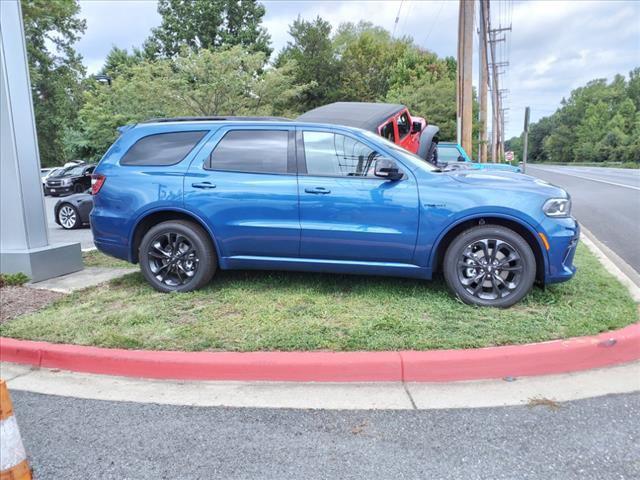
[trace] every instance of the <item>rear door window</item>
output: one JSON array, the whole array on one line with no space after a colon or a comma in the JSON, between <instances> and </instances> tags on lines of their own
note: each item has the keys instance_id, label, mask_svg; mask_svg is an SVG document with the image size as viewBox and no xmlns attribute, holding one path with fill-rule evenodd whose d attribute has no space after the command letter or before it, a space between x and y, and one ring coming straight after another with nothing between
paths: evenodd
<instances>
[{"instance_id":1,"label":"rear door window","mask_svg":"<svg viewBox=\"0 0 640 480\"><path fill-rule=\"evenodd\" d=\"M268 173L283 174L287 173L288 159L289 132L285 130L232 130L227 132L213 150L206 165L206 169L254 173Z\"/></svg>"},{"instance_id":2,"label":"rear door window","mask_svg":"<svg viewBox=\"0 0 640 480\"><path fill-rule=\"evenodd\" d=\"M205 135L208 131L183 131L181 132L172 132L155 134L144 137L138 140L127 152L121 160L119 164L133 166L137 165L156 166L163 166L174 165L182 161L191 151Z\"/></svg>"}]
</instances>

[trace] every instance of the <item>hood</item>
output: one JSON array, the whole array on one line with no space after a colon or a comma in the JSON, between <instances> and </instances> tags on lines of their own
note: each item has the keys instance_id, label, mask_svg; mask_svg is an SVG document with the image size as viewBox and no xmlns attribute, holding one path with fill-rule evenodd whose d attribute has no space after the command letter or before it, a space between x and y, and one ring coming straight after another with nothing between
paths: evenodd
<instances>
[{"instance_id":1,"label":"hood","mask_svg":"<svg viewBox=\"0 0 640 480\"><path fill-rule=\"evenodd\" d=\"M456 181L475 186L496 189L521 190L525 190L529 192L536 192L551 197L568 198L567 192L563 189L540 179L525 174L502 170L468 170L457 170L443 173Z\"/></svg>"}]
</instances>

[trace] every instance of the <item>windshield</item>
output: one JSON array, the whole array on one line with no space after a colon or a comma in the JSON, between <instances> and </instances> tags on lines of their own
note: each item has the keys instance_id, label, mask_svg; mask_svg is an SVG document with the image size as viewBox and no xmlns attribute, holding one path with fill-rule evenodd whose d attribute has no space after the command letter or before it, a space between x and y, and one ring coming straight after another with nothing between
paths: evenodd
<instances>
[{"instance_id":1,"label":"windshield","mask_svg":"<svg viewBox=\"0 0 640 480\"><path fill-rule=\"evenodd\" d=\"M383 143L385 147L393 150L395 154L400 156L404 160L411 164L417 165L421 168L431 171L437 170L438 169L419 156L408 151L401 147L399 147L395 144L375 133L363 130L360 131L373 140L377 142Z\"/></svg>"},{"instance_id":2,"label":"windshield","mask_svg":"<svg viewBox=\"0 0 640 480\"><path fill-rule=\"evenodd\" d=\"M76 166L68 168L69 169L64 170L63 175L66 176L81 176L85 168L84 164L79 166Z\"/></svg>"},{"instance_id":3,"label":"windshield","mask_svg":"<svg viewBox=\"0 0 640 480\"><path fill-rule=\"evenodd\" d=\"M458 161L458 157L462 156L461 154L455 146L443 145L438 145L438 161L449 163L450 162L454 162Z\"/></svg>"}]
</instances>

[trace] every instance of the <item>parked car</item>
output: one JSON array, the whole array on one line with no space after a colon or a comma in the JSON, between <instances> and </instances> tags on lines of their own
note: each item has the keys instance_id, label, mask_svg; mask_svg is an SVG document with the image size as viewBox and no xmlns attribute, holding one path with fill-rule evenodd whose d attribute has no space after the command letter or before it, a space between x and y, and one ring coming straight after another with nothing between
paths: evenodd
<instances>
[{"instance_id":1,"label":"parked car","mask_svg":"<svg viewBox=\"0 0 640 480\"><path fill-rule=\"evenodd\" d=\"M58 201L54 208L54 218L56 223L65 229L74 229L89 225L90 219L89 215L93 207L93 197L89 190L83 193L73 194Z\"/></svg>"},{"instance_id":2,"label":"parked car","mask_svg":"<svg viewBox=\"0 0 640 480\"><path fill-rule=\"evenodd\" d=\"M93 174L94 207L90 216L95 245L103 253L138 264L145 278L155 289L164 292L197 290L209 282L218 269L273 269L384 275L431 279L435 273L442 272L450 289L466 303L507 308L527 295L535 281L546 284L568 281L576 273L573 261L580 228L570 214L571 199L562 189L524 175L501 172L491 175L475 170L443 171L372 132L351 127L264 119L212 118L152 121L127 127L101 160Z\"/></svg>"},{"instance_id":3,"label":"parked car","mask_svg":"<svg viewBox=\"0 0 640 480\"><path fill-rule=\"evenodd\" d=\"M41 179L43 187L43 190L46 190L46 180L49 176L54 175L60 171L61 170L58 166L58 168L53 167L55 168L41 168L40 171Z\"/></svg>"},{"instance_id":4,"label":"parked car","mask_svg":"<svg viewBox=\"0 0 640 480\"><path fill-rule=\"evenodd\" d=\"M451 142L438 142L437 147L437 155L434 162L445 168L455 169L464 168L495 170L501 170L519 173L521 172L521 168L507 164L495 163L484 163L474 162L467 154L461 145Z\"/></svg>"},{"instance_id":5,"label":"parked car","mask_svg":"<svg viewBox=\"0 0 640 480\"><path fill-rule=\"evenodd\" d=\"M361 102L336 102L315 108L299 116L296 120L302 122L325 123L356 127L376 133L413 153L419 153L421 133L427 125L424 118L410 115L409 111L406 106L399 104Z\"/></svg>"},{"instance_id":6,"label":"parked car","mask_svg":"<svg viewBox=\"0 0 640 480\"><path fill-rule=\"evenodd\" d=\"M45 186L45 195L48 194L54 196L67 195L73 193L80 193L85 191L91 187L91 175L95 169L95 165L85 164L80 164L68 167L55 174L53 174L47 178Z\"/></svg>"}]
</instances>

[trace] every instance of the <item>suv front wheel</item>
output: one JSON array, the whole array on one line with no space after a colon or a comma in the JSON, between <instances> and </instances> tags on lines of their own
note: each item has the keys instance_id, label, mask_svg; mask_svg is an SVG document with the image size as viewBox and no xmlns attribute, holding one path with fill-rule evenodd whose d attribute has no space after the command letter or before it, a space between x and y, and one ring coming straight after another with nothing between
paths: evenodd
<instances>
[{"instance_id":1,"label":"suv front wheel","mask_svg":"<svg viewBox=\"0 0 640 480\"><path fill-rule=\"evenodd\" d=\"M215 273L217 265L216 253L209 236L200 226L186 221L175 220L161 223L151 228L144 236L140 244L138 256L142 273L148 282L157 290L163 292L187 292L201 288L209 282Z\"/></svg>"},{"instance_id":2,"label":"suv front wheel","mask_svg":"<svg viewBox=\"0 0 640 480\"><path fill-rule=\"evenodd\" d=\"M487 225L472 228L461 233L449 246L445 255L443 267L445 280L450 289L463 301L468 304L504 308L512 306L528 294L534 283L536 272L536 261L530 246L519 234L507 228L494 225Z\"/></svg>"}]
</instances>

